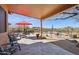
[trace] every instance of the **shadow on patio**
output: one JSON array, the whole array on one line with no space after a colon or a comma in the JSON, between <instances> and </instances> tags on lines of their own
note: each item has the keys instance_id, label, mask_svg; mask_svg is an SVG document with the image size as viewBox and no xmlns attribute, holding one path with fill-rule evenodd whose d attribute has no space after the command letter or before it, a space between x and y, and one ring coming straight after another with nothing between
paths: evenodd
<instances>
[{"instance_id":1,"label":"shadow on patio","mask_svg":"<svg viewBox=\"0 0 79 59\"><path fill-rule=\"evenodd\" d=\"M79 55L79 48L75 46L78 44L73 42L72 42L68 40L58 40L60 41L50 42L66 50L75 54Z\"/></svg>"}]
</instances>

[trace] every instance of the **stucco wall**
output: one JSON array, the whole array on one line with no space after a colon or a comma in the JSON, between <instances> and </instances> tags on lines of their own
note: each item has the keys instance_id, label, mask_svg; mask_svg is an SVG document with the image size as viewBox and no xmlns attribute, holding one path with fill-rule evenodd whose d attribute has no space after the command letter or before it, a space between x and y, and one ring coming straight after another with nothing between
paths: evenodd
<instances>
[{"instance_id":1,"label":"stucco wall","mask_svg":"<svg viewBox=\"0 0 79 59\"><path fill-rule=\"evenodd\" d=\"M5 33L0 33L0 45L5 44L9 42L7 32L3 32Z\"/></svg>"}]
</instances>

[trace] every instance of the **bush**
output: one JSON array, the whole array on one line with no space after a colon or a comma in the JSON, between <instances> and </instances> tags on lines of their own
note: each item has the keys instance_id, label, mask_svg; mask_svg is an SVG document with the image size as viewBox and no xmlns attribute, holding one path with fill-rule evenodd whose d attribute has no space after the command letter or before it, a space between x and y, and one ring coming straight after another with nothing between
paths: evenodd
<instances>
[{"instance_id":1,"label":"bush","mask_svg":"<svg viewBox=\"0 0 79 59\"><path fill-rule=\"evenodd\" d=\"M46 39L46 37L40 37L40 39Z\"/></svg>"},{"instance_id":2,"label":"bush","mask_svg":"<svg viewBox=\"0 0 79 59\"><path fill-rule=\"evenodd\" d=\"M42 37L42 39L46 39L46 37Z\"/></svg>"},{"instance_id":3,"label":"bush","mask_svg":"<svg viewBox=\"0 0 79 59\"><path fill-rule=\"evenodd\" d=\"M45 36L50 37L48 35Z\"/></svg>"},{"instance_id":4,"label":"bush","mask_svg":"<svg viewBox=\"0 0 79 59\"><path fill-rule=\"evenodd\" d=\"M73 38L77 38L77 35L73 35Z\"/></svg>"}]
</instances>

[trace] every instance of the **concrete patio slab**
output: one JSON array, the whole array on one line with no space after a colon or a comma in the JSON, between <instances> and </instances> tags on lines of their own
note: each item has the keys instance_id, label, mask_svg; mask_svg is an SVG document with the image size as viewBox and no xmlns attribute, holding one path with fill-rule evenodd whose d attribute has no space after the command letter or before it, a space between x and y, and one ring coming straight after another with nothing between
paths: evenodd
<instances>
[{"instance_id":1,"label":"concrete patio slab","mask_svg":"<svg viewBox=\"0 0 79 59\"><path fill-rule=\"evenodd\" d=\"M23 38L25 39L21 39L19 42L21 46L22 50L21 51L17 51L17 52L13 54L15 55L74 55L74 54L70 52L65 50L62 48L60 48L60 47L48 42L45 41L47 40L37 40L27 39Z\"/></svg>"}]
</instances>

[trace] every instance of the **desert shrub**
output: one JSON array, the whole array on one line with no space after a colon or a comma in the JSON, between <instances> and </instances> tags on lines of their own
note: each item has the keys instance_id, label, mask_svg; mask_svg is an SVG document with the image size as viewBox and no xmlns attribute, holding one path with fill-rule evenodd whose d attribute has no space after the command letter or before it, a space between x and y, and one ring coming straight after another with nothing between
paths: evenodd
<instances>
[{"instance_id":1,"label":"desert shrub","mask_svg":"<svg viewBox=\"0 0 79 59\"><path fill-rule=\"evenodd\" d=\"M48 35L45 36L50 37Z\"/></svg>"},{"instance_id":2,"label":"desert shrub","mask_svg":"<svg viewBox=\"0 0 79 59\"><path fill-rule=\"evenodd\" d=\"M73 35L73 38L77 38L77 35Z\"/></svg>"},{"instance_id":3,"label":"desert shrub","mask_svg":"<svg viewBox=\"0 0 79 59\"><path fill-rule=\"evenodd\" d=\"M46 37L42 36L44 37L38 37L41 39L46 39Z\"/></svg>"}]
</instances>

